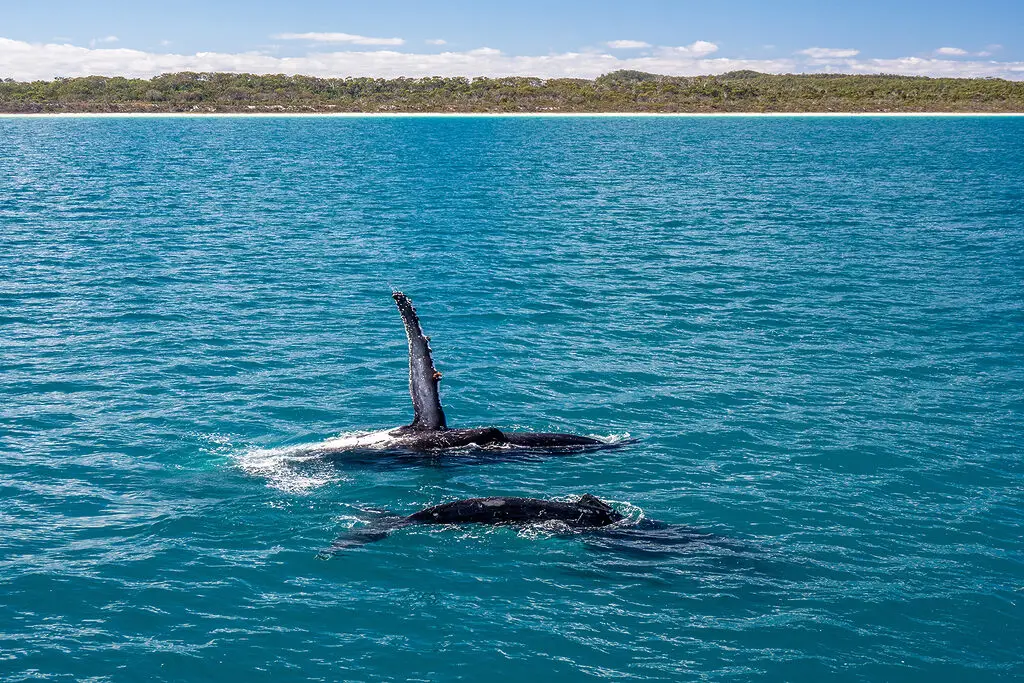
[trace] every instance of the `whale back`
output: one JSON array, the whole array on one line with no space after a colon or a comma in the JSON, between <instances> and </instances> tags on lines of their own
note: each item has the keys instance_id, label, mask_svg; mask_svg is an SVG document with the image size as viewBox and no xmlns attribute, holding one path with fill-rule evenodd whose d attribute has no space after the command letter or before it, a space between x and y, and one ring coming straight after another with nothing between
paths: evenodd
<instances>
[{"instance_id":1,"label":"whale back","mask_svg":"<svg viewBox=\"0 0 1024 683\"><path fill-rule=\"evenodd\" d=\"M562 521L573 527L598 527L612 524L624 518L609 505L588 493L575 503L520 497L495 497L463 499L426 508L405 518L407 523L446 524L524 524L549 521Z\"/></svg>"},{"instance_id":2,"label":"whale back","mask_svg":"<svg viewBox=\"0 0 1024 683\"><path fill-rule=\"evenodd\" d=\"M443 430L447 428L445 416L440 402L438 385L441 375L434 366L428 338L424 335L416 312L410 299L401 292L395 291L393 296L403 320L408 341L409 357L410 392L414 409L414 419L410 426L413 430L432 431Z\"/></svg>"},{"instance_id":3,"label":"whale back","mask_svg":"<svg viewBox=\"0 0 1024 683\"><path fill-rule=\"evenodd\" d=\"M350 529L336 539L330 547L320 552L319 557L326 559L340 551L361 546L386 538L391 532L411 524L471 524L520 525L541 522L560 521L574 528L608 527L625 518L607 503L590 494L585 494L575 503L520 497L492 497L463 499L428 507L405 517L386 515L368 525ZM659 529L665 526L657 522L649 523Z\"/></svg>"}]
</instances>

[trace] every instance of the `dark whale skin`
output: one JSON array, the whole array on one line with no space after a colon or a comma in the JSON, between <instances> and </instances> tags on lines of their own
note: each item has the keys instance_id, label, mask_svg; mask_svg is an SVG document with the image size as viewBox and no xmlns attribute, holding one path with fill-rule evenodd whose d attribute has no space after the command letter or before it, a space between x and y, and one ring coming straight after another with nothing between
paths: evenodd
<instances>
[{"instance_id":1,"label":"dark whale skin","mask_svg":"<svg viewBox=\"0 0 1024 683\"><path fill-rule=\"evenodd\" d=\"M594 438L571 434L533 432L504 432L494 427L463 429L450 429L424 430L411 425L391 431L397 439L396 444L405 449L427 451L468 447L511 446L521 448L552 449L579 447L608 446L609 444Z\"/></svg>"},{"instance_id":2,"label":"dark whale skin","mask_svg":"<svg viewBox=\"0 0 1024 683\"><path fill-rule=\"evenodd\" d=\"M553 520L562 522L573 527L603 527L619 521L625 518L605 503L588 494L575 503L519 497L491 497L464 499L427 508L405 518L406 523L433 524L488 524L497 525L533 523Z\"/></svg>"},{"instance_id":3,"label":"dark whale skin","mask_svg":"<svg viewBox=\"0 0 1024 683\"><path fill-rule=\"evenodd\" d=\"M524 525L555 520L577 529L599 529L613 525L626 518L605 502L590 494L584 494L576 503L521 497L489 497L464 499L429 507L404 517L388 516L366 526L353 528L337 538L330 547L321 551L318 556L324 560L343 550L359 547L387 538L391 532L416 524L451 525L472 524L507 525Z\"/></svg>"}]
</instances>

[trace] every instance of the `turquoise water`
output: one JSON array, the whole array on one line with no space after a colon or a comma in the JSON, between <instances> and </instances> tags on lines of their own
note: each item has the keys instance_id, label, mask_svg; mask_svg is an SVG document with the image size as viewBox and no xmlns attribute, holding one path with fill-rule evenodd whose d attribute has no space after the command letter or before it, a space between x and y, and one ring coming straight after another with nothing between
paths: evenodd
<instances>
[{"instance_id":1,"label":"turquoise water","mask_svg":"<svg viewBox=\"0 0 1024 683\"><path fill-rule=\"evenodd\" d=\"M0 119L0 678L7 680L478 680L489 677L577 680L1011 680L1024 675L1024 118L887 118L342 118ZM455 457L415 467L329 462L303 455L302 445L409 421L404 331L389 295L393 286L413 297L434 347L449 424L568 431L639 442L617 450L535 461L461 465ZM324 562L315 555L340 533L383 509L403 513L461 497L489 495L573 496L589 491L631 514L712 532L730 543L663 548L622 546L537 528L411 528Z\"/></svg>"}]
</instances>

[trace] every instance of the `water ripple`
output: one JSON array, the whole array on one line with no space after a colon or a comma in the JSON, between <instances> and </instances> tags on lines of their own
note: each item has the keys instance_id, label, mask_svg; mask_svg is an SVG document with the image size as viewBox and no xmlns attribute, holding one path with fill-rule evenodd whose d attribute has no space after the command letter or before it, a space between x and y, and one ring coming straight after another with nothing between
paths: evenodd
<instances>
[{"instance_id":1,"label":"water ripple","mask_svg":"<svg viewBox=\"0 0 1024 683\"><path fill-rule=\"evenodd\" d=\"M1024 380L1024 123L1017 119L0 119L0 331L0 679L179 680L239 675L315 679L604 678L636 680L1013 679L1021 674ZM389 295L396 286L414 297L444 374L443 398L452 425L566 431L638 440L618 450L483 464L444 460L417 467L333 463L315 454L318 444L409 422L404 336ZM402 514L454 498L493 494L571 498L589 491L629 512L629 524L608 536L564 533L565 529L412 528L324 563L315 554L343 530L386 512ZM641 534L648 520L665 521L671 532Z\"/></svg>"}]
</instances>

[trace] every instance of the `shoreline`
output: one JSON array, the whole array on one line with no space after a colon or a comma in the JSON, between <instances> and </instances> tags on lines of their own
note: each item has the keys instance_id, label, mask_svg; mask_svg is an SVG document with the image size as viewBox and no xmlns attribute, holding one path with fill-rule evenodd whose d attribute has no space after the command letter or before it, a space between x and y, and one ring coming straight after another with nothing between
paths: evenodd
<instances>
[{"instance_id":1,"label":"shoreline","mask_svg":"<svg viewBox=\"0 0 1024 683\"><path fill-rule=\"evenodd\" d=\"M713 76L670 76L620 69L591 79L519 77L321 78L301 75L226 73L165 73L150 79L94 76L28 82L0 81L0 112L29 115L282 116L376 116L397 117L468 116L605 117L650 116L920 116L1024 114L1024 82L979 78L937 78L884 75L793 74L772 75L742 69Z\"/></svg>"},{"instance_id":2,"label":"shoreline","mask_svg":"<svg viewBox=\"0 0 1024 683\"><path fill-rule=\"evenodd\" d=\"M914 117L918 118L935 117L1024 117L1024 112L940 112L70 112L0 113L0 118L230 118L461 118L727 118L764 117L775 118Z\"/></svg>"}]
</instances>

